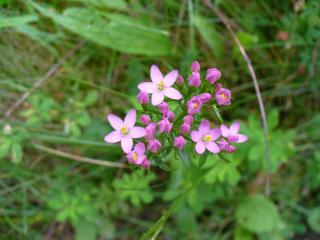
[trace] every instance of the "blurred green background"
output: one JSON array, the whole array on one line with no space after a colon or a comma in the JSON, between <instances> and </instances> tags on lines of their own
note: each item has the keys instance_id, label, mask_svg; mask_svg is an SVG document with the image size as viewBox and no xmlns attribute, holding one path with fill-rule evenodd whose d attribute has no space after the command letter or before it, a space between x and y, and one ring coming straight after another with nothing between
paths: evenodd
<instances>
[{"instance_id":1,"label":"blurred green background","mask_svg":"<svg viewBox=\"0 0 320 240\"><path fill-rule=\"evenodd\" d=\"M320 2L316 0L267 1L261 0L217 0L211 2L226 16L251 59L259 81L268 117L271 164L271 197L264 196L265 178L263 132L256 95L247 66L232 38L218 17L200 0L163 1L131 0L51 0L0 0L0 99L1 103L0 164L0 239L75 239L79 240L108 239L138 239L145 233L145 240L159 231L158 239L202 239L219 240L230 239L241 240L320 239L320 93L319 69L320 59ZM168 219L166 213L182 191L189 188L203 173L202 169L195 167L189 168L178 162L175 169L152 168L147 172L135 168L131 169L78 162L95 159L105 162L121 163L125 161L119 147L105 144L102 137L110 130L105 117L111 111L121 115L136 105L137 83L149 79L149 65L156 64L166 72L176 67L185 76L193 59L200 61L202 71L209 67L218 67L223 75L221 82L233 92L233 105L221 109L225 121L242 120L242 131L249 136L249 142L241 145L236 153L228 157L229 162L220 161L198 186L191 189L177 205ZM27 97L12 113L8 111L24 93ZM207 160L208 166L217 160L210 155Z\"/></svg>"}]
</instances>

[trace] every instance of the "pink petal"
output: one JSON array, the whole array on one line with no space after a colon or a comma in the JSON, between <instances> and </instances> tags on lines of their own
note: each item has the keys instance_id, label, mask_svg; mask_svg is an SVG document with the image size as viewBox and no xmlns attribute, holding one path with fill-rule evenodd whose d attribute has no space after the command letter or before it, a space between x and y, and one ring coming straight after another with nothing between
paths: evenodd
<instances>
[{"instance_id":1,"label":"pink petal","mask_svg":"<svg viewBox=\"0 0 320 240\"><path fill-rule=\"evenodd\" d=\"M121 145L122 149L125 153L129 153L132 150L133 142L132 138L126 137L124 138L122 138L121 141Z\"/></svg>"},{"instance_id":2,"label":"pink petal","mask_svg":"<svg viewBox=\"0 0 320 240\"><path fill-rule=\"evenodd\" d=\"M237 134L238 138L237 143L242 143L247 141L248 139L249 138L245 135L241 134Z\"/></svg>"},{"instance_id":3,"label":"pink petal","mask_svg":"<svg viewBox=\"0 0 320 240\"><path fill-rule=\"evenodd\" d=\"M109 114L107 117L108 120L110 124L114 129L119 130L124 126L124 123L120 118L113 114Z\"/></svg>"},{"instance_id":4,"label":"pink petal","mask_svg":"<svg viewBox=\"0 0 320 240\"><path fill-rule=\"evenodd\" d=\"M238 135L229 135L227 139L228 139L229 142L237 142L239 138Z\"/></svg>"},{"instance_id":5,"label":"pink petal","mask_svg":"<svg viewBox=\"0 0 320 240\"><path fill-rule=\"evenodd\" d=\"M110 133L104 137L104 141L110 143L116 143L120 141L121 137L121 135L119 131L114 131Z\"/></svg>"},{"instance_id":6,"label":"pink petal","mask_svg":"<svg viewBox=\"0 0 320 240\"><path fill-rule=\"evenodd\" d=\"M161 92L157 91L153 93L152 96L152 105L155 106L156 106L163 102L164 98L164 96L163 92Z\"/></svg>"},{"instance_id":7,"label":"pink petal","mask_svg":"<svg viewBox=\"0 0 320 240\"><path fill-rule=\"evenodd\" d=\"M134 150L138 155L142 155L145 151L145 147L144 143L141 143L141 142L137 144L136 145L134 149Z\"/></svg>"},{"instance_id":8,"label":"pink petal","mask_svg":"<svg viewBox=\"0 0 320 240\"><path fill-rule=\"evenodd\" d=\"M229 133L229 130L227 126L223 124L221 126L221 132L223 137L228 137Z\"/></svg>"},{"instance_id":9,"label":"pink petal","mask_svg":"<svg viewBox=\"0 0 320 240\"><path fill-rule=\"evenodd\" d=\"M171 87L167 87L169 88L165 88L164 91L164 95L168 97L169 98L178 100L182 98L182 97L181 93L177 90Z\"/></svg>"},{"instance_id":10,"label":"pink petal","mask_svg":"<svg viewBox=\"0 0 320 240\"><path fill-rule=\"evenodd\" d=\"M210 124L208 120L203 120L200 125L199 127L199 131L201 134L205 134L209 131L210 127Z\"/></svg>"},{"instance_id":11,"label":"pink petal","mask_svg":"<svg viewBox=\"0 0 320 240\"><path fill-rule=\"evenodd\" d=\"M194 142L199 142L201 137L201 136L199 132L194 130L194 131L191 132L191 137Z\"/></svg>"},{"instance_id":12,"label":"pink petal","mask_svg":"<svg viewBox=\"0 0 320 240\"><path fill-rule=\"evenodd\" d=\"M127 114L124 120L124 124L127 128L131 128L135 125L136 119L136 111L135 109L131 109Z\"/></svg>"},{"instance_id":13,"label":"pink petal","mask_svg":"<svg viewBox=\"0 0 320 240\"><path fill-rule=\"evenodd\" d=\"M219 128L214 128L216 129L211 129L209 132L209 133L212 137L212 139L213 141L217 139L221 136L221 129Z\"/></svg>"},{"instance_id":14,"label":"pink petal","mask_svg":"<svg viewBox=\"0 0 320 240\"><path fill-rule=\"evenodd\" d=\"M174 70L170 72L164 77L164 86L168 88L169 87L170 87L174 84L177 79L178 75L178 71L176 70Z\"/></svg>"},{"instance_id":15,"label":"pink petal","mask_svg":"<svg viewBox=\"0 0 320 240\"><path fill-rule=\"evenodd\" d=\"M236 122L232 124L229 129L230 134L234 135L238 133L240 128L240 123L238 122Z\"/></svg>"},{"instance_id":16,"label":"pink petal","mask_svg":"<svg viewBox=\"0 0 320 240\"><path fill-rule=\"evenodd\" d=\"M157 88L156 84L155 84L152 82L142 82L144 83L140 83L138 86L138 88L142 91L146 93L153 93Z\"/></svg>"},{"instance_id":17,"label":"pink petal","mask_svg":"<svg viewBox=\"0 0 320 240\"><path fill-rule=\"evenodd\" d=\"M146 158L146 156L144 155L140 156L139 155L136 162L134 163L138 165L142 164L142 163Z\"/></svg>"},{"instance_id":18,"label":"pink petal","mask_svg":"<svg viewBox=\"0 0 320 240\"><path fill-rule=\"evenodd\" d=\"M205 146L208 150L209 151L213 153L219 153L220 151L220 149L216 143L212 142L207 142Z\"/></svg>"},{"instance_id":19,"label":"pink petal","mask_svg":"<svg viewBox=\"0 0 320 240\"><path fill-rule=\"evenodd\" d=\"M205 150L205 145L201 142L199 142L197 143L195 148L197 153L199 154L203 154Z\"/></svg>"},{"instance_id":20,"label":"pink petal","mask_svg":"<svg viewBox=\"0 0 320 240\"><path fill-rule=\"evenodd\" d=\"M139 127L132 127L134 128L130 129L130 136L133 138L140 138L145 136L146 135L146 131L145 128Z\"/></svg>"},{"instance_id":21,"label":"pink petal","mask_svg":"<svg viewBox=\"0 0 320 240\"><path fill-rule=\"evenodd\" d=\"M152 64L150 71L150 77L152 81L152 82L158 84L162 79L163 81L163 76L161 72L158 67L159 66L153 65Z\"/></svg>"}]
</instances>

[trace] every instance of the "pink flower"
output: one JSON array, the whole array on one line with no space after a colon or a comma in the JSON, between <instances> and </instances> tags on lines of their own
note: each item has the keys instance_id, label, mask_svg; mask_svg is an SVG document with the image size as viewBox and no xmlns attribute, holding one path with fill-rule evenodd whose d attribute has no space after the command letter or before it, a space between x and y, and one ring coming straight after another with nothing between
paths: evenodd
<instances>
[{"instance_id":1,"label":"pink flower","mask_svg":"<svg viewBox=\"0 0 320 240\"><path fill-rule=\"evenodd\" d=\"M197 143L196 144L195 149L198 154L203 154L206 149L211 152L214 153L219 153L220 151L219 147L218 146L214 141L218 139L221 135L221 131L220 128L212 129L210 129L210 125L209 121L205 120L203 120L199 127L199 131L193 131L191 132L191 136L192 140Z\"/></svg>"},{"instance_id":2,"label":"pink flower","mask_svg":"<svg viewBox=\"0 0 320 240\"><path fill-rule=\"evenodd\" d=\"M222 124L221 126L221 130L222 136L228 140L229 142L242 143L247 141L248 139L249 138L245 135L241 134L238 133L240 128L240 123L238 122L234 122L229 129L226 125Z\"/></svg>"},{"instance_id":3,"label":"pink flower","mask_svg":"<svg viewBox=\"0 0 320 240\"><path fill-rule=\"evenodd\" d=\"M215 92L219 91L222 87L222 84L218 83L217 84L216 83L214 87L215 89L214 88Z\"/></svg>"},{"instance_id":4,"label":"pink flower","mask_svg":"<svg viewBox=\"0 0 320 240\"><path fill-rule=\"evenodd\" d=\"M158 105L159 111L164 114L165 113L169 110L169 107L167 103L166 102L162 102L162 103Z\"/></svg>"},{"instance_id":5,"label":"pink flower","mask_svg":"<svg viewBox=\"0 0 320 240\"><path fill-rule=\"evenodd\" d=\"M192 114L191 115L198 113L200 111L202 104L202 103L199 97L195 96L193 96L187 103L188 114Z\"/></svg>"},{"instance_id":6,"label":"pink flower","mask_svg":"<svg viewBox=\"0 0 320 240\"><path fill-rule=\"evenodd\" d=\"M174 84L177 79L178 75L178 71L174 70L170 72L164 77L163 76L159 69L156 65L151 65L150 75L152 82L144 82L139 84L138 87L141 91L152 94L152 105L156 106L163 102L164 98L164 96L169 97L167 98L178 100L182 98L182 96L180 92L171 86Z\"/></svg>"},{"instance_id":7,"label":"pink flower","mask_svg":"<svg viewBox=\"0 0 320 240\"><path fill-rule=\"evenodd\" d=\"M112 114L107 115L108 120L111 125L115 130L104 137L104 140L109 143L114 143L121 142L121 146L123 150L125 153L129 153L131 151L133 144L133 138L140 138L146 135L146 131L144 128L140 127L134 127L136 120L136 111L137 110L133 109L128 112L128 113L125 118L124 121L122 120L118 117Z\"/></svg>"},{"instance_id":8,"label":"pink flower","mask_svg":"<svg viewBox=\"0 0 320 240\"><path fill-rule=\"evenodd\" d=\"M208 102L212 99L212 97L210 93L203 93L198 96L203 104L207 103Z\"/></svg>"},{"instance_id":9,"label":"pink flower","mask_svg":"<svg viewBox=\"0 0 320 240\"><path fill-rule=\"evenodd\" d=\"M142 91L141 90L137 96L137 99L140 104L148 104L149 102L149 98L148 94Z\"/></svg>"},{"instance_id":10,"label":"pink flower","mask_svg":"<svg viewBox=\"0 0 320 240\"><path fill-rule=\"evenodd\" d=\"M149 168L151 164L150 161L146 158L145 158L141 165L143 168Z\"/></svg>"},{"instance_id":11,"label":"pink flower","mask_svg":"<svg viewBox=\"0 0 320 240\"><path fill-rule=\"evenodd\" d=\"M186 141L184 137L182 136L177 136L179 137L175 137L174 140L174 147L176 147L176 148L181 150L182 149L183 149L186 144Z\"/></svg>"},{"instance_id":12,"label":"pink flower","mask_svg":"<svg viewBox=\"0 0 320 240\"><path fill-rule=\"evenodd\" d=\"M158 122L159 128L160 133L164 132L166 133L170 133L173 126L173 124L166 118L162 119L159 123Z\"/></svg>"},{"instance_id":13,"label":"pink flower","mask_svg":"<svg viewBox=\"0 0 320 240\"><path fill-rule=\"evenodd\" d=\"M223 151L227 152L232 153L236 151L236 148L224 139L221 139L218 143L220 150L221 151Z\"/></svg>"},{"instance_id":14,"label":"pink flower","mask_svg":"<svg viewBox=\"0 0 320 240\"><path fill-rule=\"evenodd\" d=\"M212 84L213 84L220 79L221 75L220 71L216 68L211 68L207 70L206 76L206 80Z\"/></svg>"},{"instance_id":15,"label":"pink flower","mask_svg":"<svg viewBox=\"0 0 320 240\"><path fill-rule=\"evenodd\" d=\"M155 153L159 150L162 146L160 141L156 139L153 139L149 141L148 144L147 148L150 152Z\"/></svg>"},{"instance_id":16,"label":"pink flower","mask_svg":"<svg viewBox=\"0 0 320 240\"><path fill-rule=\"evenodd\" d=\"M231 94L230 90L229 90L225 88L220 88L215 94L216 100L219 106L220 105L230 105L231 103Z\"/></svg>"},{"instance_id":17,"label":"pink flower","mask_svg":"<svg viewBox=\"0 0 320 240\"><path fill-rule=\"evenodd\" d=\"M151 119L149 115L145 114L143 114L143 116L142 114L140 118L141 122L145 125L149 125L147 124L151 123Z\"/></svg>"},{"instance_id":18,"label":"pink flower","mask_svg":"<svg viewBox=\"0 0 320 240\"><path fill-rule=\"evenodd\" d=\"M188 134L190 132L191 126L191 125L185 122L181 124L180 129L180 133L183 134Z\"/></svg>"},{"instance_id":19,"label":"pink flower","mask_svg":"<svg viewBox=\"0 0 320 240\"><path fill-rule=\"evenodd\" d=\"M183 85L184 81L184 78L180 75L179 75L176 81L178 85L181 85L179 86Z\"/></svg>"},{"instance_id":20,"label":"pink flower","mask_svg":"<svg viewBox=\"0 0 320 240\"><path fill-rule=\"evenodd\" d=\"M167 112L163 114L163 118L167 118L168 120L172 122L173 121L175 117L174 113L170 110L167 111Z\"/></svg>"},{"instance_id":21,"label":"pink flower","mask_svg":"<svg viewBox=\"0 0 320 240\"><path fill-rule=\"evenodd\" d=\"M193 63L192 61L191 68L192 72L199 72L200 70L200 65L198 61L194 61Z\"/></svg>"},{"instance_id":22,"label":"pink flower","mask_svg":"<svg viewBox=\"0 0 320 240\"><path fill-rule=\"evenodd\" d=\"M201 83L200 74L199 72L192 72L192 73L189 78L188 80L189 86L195 87L199 87Z\"/></svg>"},{"instance_id":23,"label":"pink flower","mask_svg":"<svg viewBox=\"0 0 320 240\"><path fill-rule=\"evenodd\" d=\"M186 115L183 119L184 123L191 124L192 124L192 123L194 119L195 118L191 115Z\"/></svg>"},{"instance_id":24,"label":"pink flower","mask_svg":"<svg viewBox=\"0 0 320 240\"><path fill-rule=\"evenodd\" d=\"M157 125L155 123L151 123L147 125L145 129L146 130L145 139L148 140L154 139L156 133Z\"/></svg>"},{"instance_id":25,"label":"pink flower","mask_svg":"<svg viewBox=\"0 0 320 240\"><path fill-rule=\"evenodd\" d=\"M138 165L142 164L145 159L146 159L145 152L145 145L142 143L138 143L134 148L134 149L127 154L127 158L129 163L135 164Z\"/></svg>"}]
</instances>

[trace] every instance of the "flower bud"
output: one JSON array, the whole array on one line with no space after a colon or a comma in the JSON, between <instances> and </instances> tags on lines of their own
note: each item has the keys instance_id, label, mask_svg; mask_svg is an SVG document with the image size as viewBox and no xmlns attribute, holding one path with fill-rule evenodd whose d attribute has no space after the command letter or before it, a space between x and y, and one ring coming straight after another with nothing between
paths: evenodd
<instances>
[{"instance_id":1,"label":"flower bud","mask_svg":"<svg viewBox=\"0 0 320 240\"><path fill-rule=\"evenodd\" d=\"M183 119L184 123L190 124L191 125L194 119L195 118L191 115L186 115Z\"/></svg>"},{"instance_id":2,"label":"flower bud","mask_svg":"<svg viewBox=\"0 0 320 240\"><path fill-rule=\"evenodd\" d=\"M148 169L146 168L150 168L151 162L146 158L145 158L141 165L142 167Z\"/></svg>"},{"instance_id":3,"label":"flower bud","mask_svg":"<svg viewBox=\"0 0 320 240\"><path fill-rule=\"evenodd\" d=\"M191 125L185 122L182 124L181 123L180 129L180 133L183 134L188 134L190 132L191 126Z\"/></svg>"},{"instance_id":4,"label":"flower bud","mask_svg":"<svg viewBox=\"0 0 320 240\"><path fill-rule=\"evenodd\" d=\"M188 78L189 86L195 87L199 87L201 83L200 74L199 72L192 72L192 73L189 78L189 80Z\"/></svg>"},{"instance_id":5,"label":"flower bud","mask_svg":"<svg viewBox=\"0 0 320 240\"><path fill-rule=\"evenodd\" d=\"M159 123L158 122L159 128L160 133L164 132L166 133L170 133L172 128L173 124L169 122L170 121L166 118L162 119Z\"/></svg>"},{"instance_id":6,"label":"flower bud","mask_svg":"<svg viewBox=\"0 0 320 240\"><path fill-rule=\"evenodd\" d=\"M200 65L198 61L194 61L193 63L192 61L191 68L192 72L199 72L200 70Z\"/></svg>"},{"instance_id":7,"label":"flower bud","mask_svg":"<svg viewBox=\"0 0 320 240\"><path fill-rule=\"evenodd\" d=\"M169 110L169 107L167 103L166 102L162 102L162 103L158 105L159 111L164 114L165 113Z\"/></svg>"},{"instance_id":8,"label":"flower bud","mask_svg":"<svg viewBox=\"0 0 320 240\"><path fill-rule=\"evenodd\" d=\"M162 146L160 141L156 139L153 139L149 141L147 147L148 151L153 152L151 153L156 153Z\"/></svg>"},{"instance_id":9,"label":"flower bud","mask_svg":"<svg viewBox=\"0 0 320 240\"><path fill-rule=\"evenodd\" d=\"M179 137L175 137L174 140L174 147L176 147L176 148L181 150L182 149L183 149L186 144L186 141L184 137L182 136L177 136Z\"/></svg>"},{"instance_id":10,"label":"flower bud","mask_svg":"<svg viewBox=\"0 0 320 240\"><path fill-rule=\"evenodd\" d=\"M182 86L184 82L184 78L180 75L179 75L176 81L177 84L181 86L181 84Z\"/></svg>"},{"instance_id":11,"label":"flower bud","mask_svg":"<svg viewBox=\"0 0 320 240\"><path fill-rule=\"evenodd\" d=\"M148 104L149 102L149 97L147 93L140 91L138 95L137 94L137 99L140 104Z\"/></svg>"},{"instance_id":12,"label":"flower bud","mask_svg":"<svg viewBox=\"0 0 320 240\"><path fill-rule=\"evenodd\" d=\"M151 123L147 125L145 129L146 131L145 139L148 140L154 139L156 133L157 125L155 123Z\"/></svg>"},{"instance_id":13,"label":"flower bud","mask_svg":"<svg viewBox=\"0 0 320 240\"><path fill-rule=\"evenodd\" d=\"M168 119L168 120L172 122L173 121L175 117L174 113L170 110L167 111L167 112L163 114L163 117Z\"/></svg>"},{"instance_id":14,"label":"flower bud","mask_svg":"<svg viewBox=\"0 0 320 240\"><path fill-rule=\"evenodd\" d=\"M149 115L145 114L143 115L141 115L140 119L143 124L146 125L150 124L151 123L151 119Z\"/></svg>"},{"instance_id":15,"label":"flower bud","mask_svg":"<svg viewBox=\"0 0 320 240\"><path fill-rule=\"evenodd\" d=\"M206 76L206 80L212 84L213 84L220 79L221 75L220 71L216 68L211 68L207 70Z\"/></svg>"},{"instance_id":16,"label":"flower bud","mask_svg":"<svg viewBox=\"0 0 320 240\"><path fill-rule=\"evenodd\" d=\"M212 98L211 94L207 93L203 93L198 96L203 104L204 104L210 101Z\"/></svg>"}]
</instances>

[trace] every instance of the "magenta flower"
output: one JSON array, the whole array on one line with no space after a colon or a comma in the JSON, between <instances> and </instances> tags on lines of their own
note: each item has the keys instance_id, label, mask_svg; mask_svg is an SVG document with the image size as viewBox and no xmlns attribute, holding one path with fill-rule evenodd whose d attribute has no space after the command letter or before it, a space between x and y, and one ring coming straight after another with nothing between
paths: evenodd
<instances>
[{"instance_id":1,"label":"magenta flower","mask_svg":"<svg viewBox=\"0 0 320 240\"><path fill-rule=\"evenodd\" d=\"M154 139L156 133L157 127L158 126L154 123L151 123L147 125L145 129L146 130L145 139L148 140Z\"/></svg>"},{"instance_id":2,"label":"magenta flower","mask_svg":"<svg viewBox=\"0 0 320 240\"><path fill-rule=\"evenodd\" d=\"M136 120L136 111L137 110L133 109L128 112L128 113L125 118L124 121L122 120L118 117L112 114L109 114L107 118L112 127L116 130L112 132L105 136L104 140L109 143L114 143L121 142L121 145L122 149L125 153L129 153L131 151L133 144L133 138L140 138L146 135L146 131L144 128L140 127L134 127Z\"/></svg>"},{"instance_id":3,"label":"magenta flower","mask_svg":"<svg viewBox=\"0 0 320 240\"><path fill-rule=\"evenodd\" d=\"M212 99L212 97L210 93L203 93L198 96L203 104L207 103L208 102Z\"/></svg>"},{"instance_id":4,"label":"magenta flower","mask_svg":"<svg viewBox=\"0 0 320 240\"><path fill-rule=\"evenodd\" d=\"M194 115L195 114L199 112L201 108L202 104L202 102L199 97L195 96L193 96L187 103L188 114Z\"/></svg>"},{"instance_id":5,"label":"magenta flower","mask_svg":"<svg viewBox=\"0 0 320 240\"><path fill-rule=\"evenodd\" d=\"M160 141L156 139L153 139L149 141L148 144L147 148L150 152L155 153L162 147L162 145Z\"/></svg>"},{"instance_id":6,"label":"magenta flower","mask_svg":"<svg viewBox=\"0 0 320 240\"><path fill-rule=\"evenodd\" d=\"M140 121L145 125L147 125L151 123L151 117L149 115L145 114L143 114L142 116L141 114Z\"/></svg>"},{"instance_id":7,"label":"magenta flower","mask_svg":"<svg viewBox=\"0 0 320 240\"><path fill-rule=\"evenodd\" d=\"M219 106L220 105L230 105L231 103L231 94L230 90L229 90L225 88L220 88L215 94L216 100Z\"/></svg>"},{"instance_id":8,"label":"magenta flower","mask_svg":"<svg viewBox=\"0 0 320 240\"><path fill-rule=\"evenodd\" d=\"M179 137L175 137L174 140L174 147L180 150L183 149L186 144L186 141L184 137L182 136L177 136Z\"/></svg>"},{"instance_id":9,"label":"magenta flower","mask_svg":"<svg viewBox=\"0 0 320 240\"><path fill-rule=\"evenodd\" d=\"M189 86L195 87L199 87L201 83L200 74L199 72L192 72L192 73L189 78L188 80Z\"/></svg>"},{"instance_id":10,"label":"magenta flower","mask_svg":"<svg viewBox=\"0 0 320 240\"><path fill-rule=\"evenodd\" d=\"M146 158L145 158L141 165L143 168L149 168L151 164L151 162Z\"/></svg>"},{"instance_id":11,"label":"magenta flower","mask_svg":"<svg viewBox=\"0 0 320 240\"><path fill-rule=\"evenodd\" d=\"M220 79L221 75L220 71L216 68L211 68L207 70L206 76L206 80L212 84L213 84Z\"/></svg>"},{"instance_id":12,"label":"magenta flower","mask_svg":"<svg viewBox=\"0 0 320 240\"><path fill-rule=\"evenodd\" d=\"M220 151L223 151L231 153L235 152L236 150L235 146L232 145L224 139L221 139L218 143L218 145L220 149Z\"/></svg>"},{"instance_id":13,"label":"magenta flower","mask_svg":"<svg viewBox=\"0 0 320 240\"><path fill-rule=\"evenodd\" d=\"M219 91L222 87L222 84L218 83L216 84L215 84L214 88L215 92Z\"/></svg>"},{"instance_id":14,"label":"magenta flower","mask_svg":"<svg viewBox=\"0 0 320 240\"><path fill-rule=\"evenodd\" d=\"M190 132L191 126L191 125L185 122L181 124L180 129L180 133L183 134L188 134Z\"/></svg>"},{"instance_id":15,"label":"magenta flower","mask_svg":"<svg viewBox=\"0 0 320 240\"><path fill-rule=\"evenodd\" d=\"M167 112L163 114L163 118L167 118L168 120L172 122L173 121L175 117L174 113L170 110L167 111Z\"/></svg>"},{"instance_id":16,"label":"magenta flower","mask_svg":"<svg viewBox=\"0 0 320 240\"><path fill-rule=\"evenodd\" d=\"M199 72L200 70L200 63L198 61L194 61L193 63L192 61L191 68L192 72Z\"/></svg>"},{"instance_id":17,"label":"magenta flower","mask_svg":"<svg viewBox=\"0 0 320 240\"><path fill-rule=\"evenodd\" d=\"M179 86L183 85L184 81L184 78L180 75L179 75L176 81L178 85L181 85Z\"/></svg>"},{"instance_id":18,"label":"magenta flower","mask_svg":"<svg viewBox=\"0 0 320 240\"><path fill-rule=\"evenodd\" d=\"M141 90L137 96L137 99L140 104L148 104L149 102L149 98L148 94L142 91Z\"/></svg>"},{"instance_id":19,"label":"magenta flower","mask_svg":"<svg viewBox=\"0 0 320 240\"><path fill-rule=\"evenodd\" d=\"M248 139L248 137L246 135L238 133L240 128L240 123L238 122L234 122L229 129L226 125L222 124L221 126L221 130L222 136L228 140L229 142L242 143L247 141Z\"/></svg>"},{"instance_id":20,"label":"magenta flower","mask_svg":"<svg viewBox=\"0 0 320 240\"><path fill-rule=\"evenodd\" d=\"M196 144L195 149L198 154L203 154L206 149L211 152L214 153L218 153L220 152L220 148L218 146L214 141L218 139L221 135L221 131L220 128L212 129L210 129L210 125L209 121L205 120L203 120L199 127L199 131L195 131L195 130L191 132L191 136L192 140L197 143Z\"/></svg>"},{"instance_id":21,"label":"magenta flower","mask_svg":"<svg viewBox=\"0 0 320 240\"><path fill-rule=\"evenodd\" d=\"M173 126L173 124L166 118L162 119L158 124L160 133L164 132L166 133L170 133Z\"/></svg>"},{"instance_id":22,"label":"magenta flower","mask_svg":"<svg viewBox=\"0 0 320 240\"><path fill-rule=\"evenodd\" d=\"M141 165L146 158L145 154L145 147L144 143L137 143L133 150L128 153L126 157L127 157L129 163L135 164L137 165Z\"/></svg>"},{"instance_id":23,"label":"magenta flower","mask_svg":"<svg viewBox=\"0 0 320 240\"><path fill-rule=\"evenodd\" d=\"M183 119L184 123L191 124L192 124L192 123L194 119L195 118L191 115L186 115Z\"/></svg>"},{"instance_id":24,"label":"magenta flower","mask_svg":"<svg viewBox=\"0 0 320 240\"><path fill-rule=\"evenodd\" d=\"M178 71L174 70L170 72L164 77L159 69L156 65L152 65L151 68L150 73L151 81L153 82L144 82L139 84L138 87L141 91L152 94L152 105L156 106L163 102L165 96L171 99L173 99L178 100L182 98L182 96L180 92L171 86L174 84L177 79L178 75Z\"/></svg>"},{"instance_id":25,"label":"magenta flower","mask_svg":"<svg viewBox=\"0 0 320 240\"><path fill-rule=\"evenodd\" d=\"M164 114L165 113L169 110L169 106L166 102L162 102L162 103L158 105L159 111Z\"/></svg>"}]
</instances>

